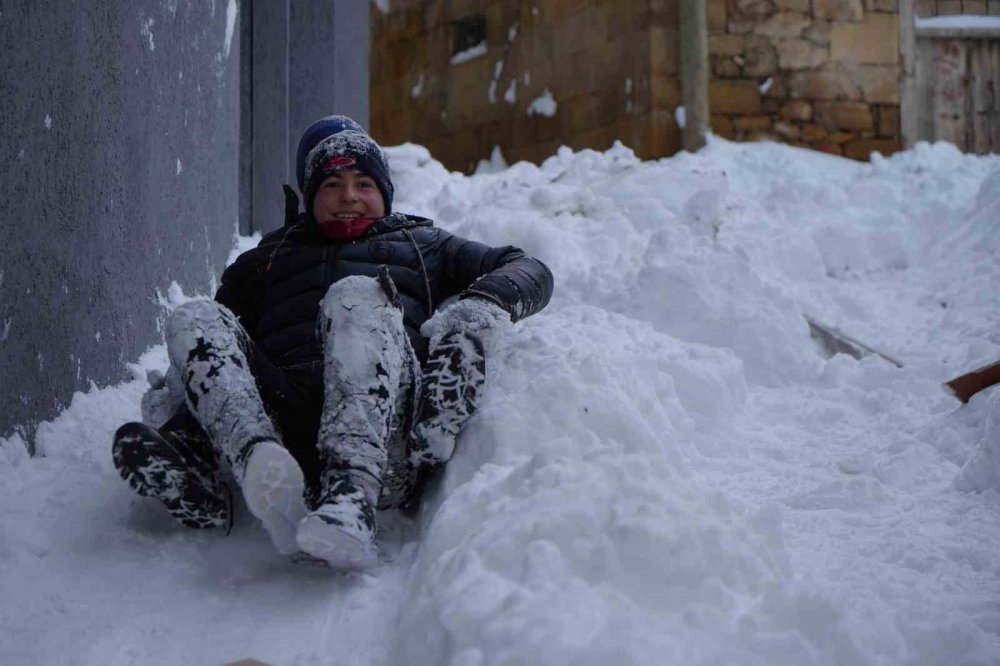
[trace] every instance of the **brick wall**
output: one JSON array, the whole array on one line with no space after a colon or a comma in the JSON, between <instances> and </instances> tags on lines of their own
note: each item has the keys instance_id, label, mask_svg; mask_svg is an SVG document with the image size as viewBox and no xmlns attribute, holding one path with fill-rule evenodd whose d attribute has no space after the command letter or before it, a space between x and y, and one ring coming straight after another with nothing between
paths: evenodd
<instances>
[{"instance_id":1,"label":"brick wall","mask_svg":"<svg viewBox=\"0 0 1000 666\"><path fill-rule=\"evenodd\" d=\"M449 168L467 171L499 145L509 162L523 159L537 162L554 153L560 145L606 149L618 137L644 158L673 154L680 148L680 133L672 113L680 103L677 47L677 0L394 0L388 14L372 8L371 97L370 111L372 136L384 144L412 141L425 145ZM485 18L486 54L452 65L460 20L479 14ZM528 113L529 105L547 89L558 105L554 117Z\"/></svg>"}]
</instances>

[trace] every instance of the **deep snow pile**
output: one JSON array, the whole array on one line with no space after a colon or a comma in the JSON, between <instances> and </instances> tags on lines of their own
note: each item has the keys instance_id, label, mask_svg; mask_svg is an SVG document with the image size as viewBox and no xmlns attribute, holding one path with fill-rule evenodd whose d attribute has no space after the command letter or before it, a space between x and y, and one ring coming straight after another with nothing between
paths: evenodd
<instances>
[{"instance_id":1,"label":"deep snow pile","mask_svg":"<svg viewBox=\"0 0 1000 666\"><path fill-rule=\"evenodd\" d=\"M623 146L602 153L562 151L539 167L522 163L497 173L467 177L447 172L418 145L389 149L399 210L429 215L454 233L498 245L517 244L547 263L556 275L556 297L545 313L520 323L498 341L482 411L462 435L457 455L415 519L387 515L382 540L384 565L377 576L331 576L287 564L243 511L232 536L186 532L151 504L134 499L109 464L110 435L119 422L137 417L143 381L78 395L65 414L38 430L39 459L26 459L19 441L4 440L0 468L0 655L1 663L215 663L250 655L278 664L942 664L993 664L1000 655L1000 390L985 391L964 407L941 390L941 381L1000 357L1000 158L966 157L943 143L863 164L781 146L714 141L700 153L642 164ZM820 355L803 315L849 332L903 362L902 370L880 359ZM155 348L138 365L162 368L166 354Z\"/></svg>"}]
</instances>

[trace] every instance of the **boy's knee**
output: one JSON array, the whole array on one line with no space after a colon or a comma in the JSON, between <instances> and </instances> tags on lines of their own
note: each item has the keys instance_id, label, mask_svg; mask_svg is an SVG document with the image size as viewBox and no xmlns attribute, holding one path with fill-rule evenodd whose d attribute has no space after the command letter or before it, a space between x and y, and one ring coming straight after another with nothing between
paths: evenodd
<instances>
[{"instance_id":1,"label":"boy's knee","mask_svg":"<svg viewBox=\"0 0 1000 666\"><path fill-rule=\"evenodd\" d=\"M341 319L359 314L366 307L385 305L389 303L388 297L375 278L364 276L349 276L338 281L329 287L321 303L321 312L328 319Z\"/></svg>"},{"instance_id":2,"label":"boy's knee","mask_svg":"<svg viewBox=\"0 0 1000 666\"><path fill-rule=\"evenodd\" d=\"M224 324L227 313L224 307L213 301L201 299L189 301L179 306L172 312L167 320L165 334L169 356L175 366L180 367L185 363L191 350L197 345L197 340L204 336L205 332Z\"/></svg>"}]
</instances>

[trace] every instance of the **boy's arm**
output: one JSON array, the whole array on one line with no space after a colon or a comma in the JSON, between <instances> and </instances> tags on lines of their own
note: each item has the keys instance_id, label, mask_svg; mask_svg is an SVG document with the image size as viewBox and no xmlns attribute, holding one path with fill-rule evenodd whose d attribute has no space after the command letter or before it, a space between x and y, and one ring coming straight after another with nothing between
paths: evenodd
<instances>
[{"instance_id":1,"label":"boy's arm","mask_svg":"<svg viewBox=\"0 0 1000 666\"><path fill-rule=\"evenodd\" d=\"M510 315L512 321L518 321L543 309L550 299L553 291L553 277L551 271L540 261L527 255L521 250L513 246L494 247L468 240L440 231L439 256L441 270L440 281L444 297L459 294L461 299L473 297L485 299L498 305Z\"/></svg>"}]
</instances>

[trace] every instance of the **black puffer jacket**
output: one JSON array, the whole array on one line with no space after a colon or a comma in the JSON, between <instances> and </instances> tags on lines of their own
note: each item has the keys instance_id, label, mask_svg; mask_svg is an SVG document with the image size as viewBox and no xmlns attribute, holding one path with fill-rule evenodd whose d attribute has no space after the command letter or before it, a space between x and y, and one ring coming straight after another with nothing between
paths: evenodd
<instances>
[{"instance_id":1,"label":"black puffer jacket","mask_svg":"<svg viewBox=\"0 0 1000 666\"><path fill-rule=\"evenodd\" d=\"M215 299L232 310L264 354L277 366L288 366L322 359L322 349L316 334L319 305L331 283L352 275L376 276L379 265L386 265L401 297L405 326L419 359L426 359L427 343L418 330L442 301L454 295L485 297L504 308L515 322L542 309L550 301L553 285L552 274L544 264L512 246L494 248L449 234L423 218L395 213L378 220L360 239L346 243L330 242L306 216L300 216L295 224L265 235L258 247L244 253L224 273Z\"/></svg>"}]
</instances>

